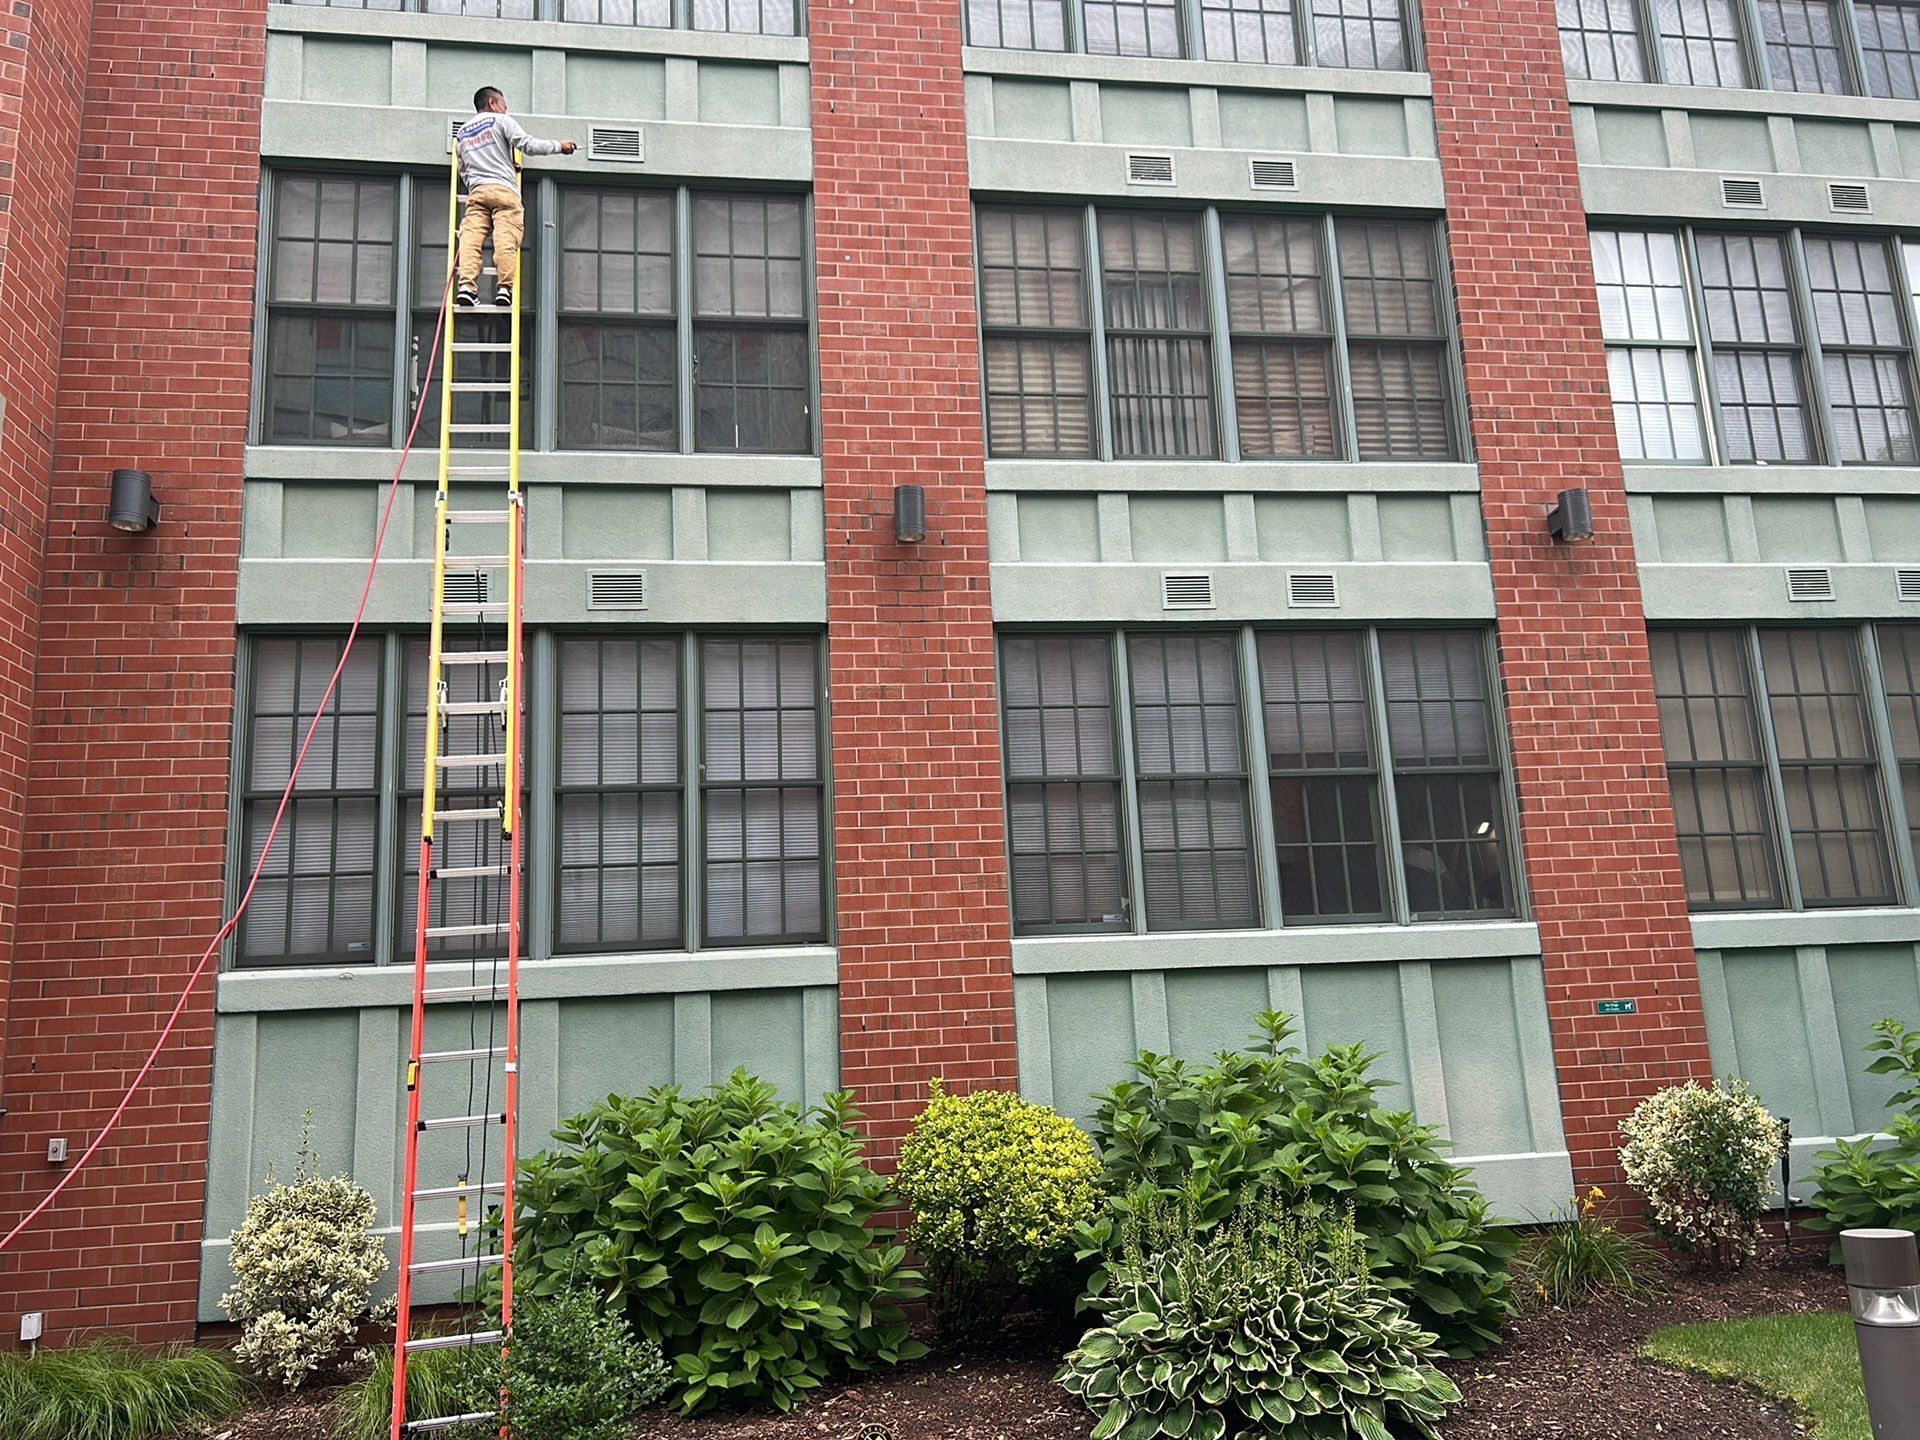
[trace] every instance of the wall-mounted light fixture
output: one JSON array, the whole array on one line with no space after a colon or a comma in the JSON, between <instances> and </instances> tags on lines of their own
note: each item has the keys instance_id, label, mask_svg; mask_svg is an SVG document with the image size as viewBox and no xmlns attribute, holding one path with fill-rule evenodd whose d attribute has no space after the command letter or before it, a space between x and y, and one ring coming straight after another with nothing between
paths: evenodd
<instances>
[{"instance_id":1,"label":"wall-mounted light fixture","mask_svg":"<svg viewBox=\"0 0 1920 1440\"><path fill-rule=\"evenodd\" d=\"M153 495L150 475L144 471L132 469L117 469L112 472L110 500L106 519L113 528L127 533L142 533L153 528L159 521L160 506Z\"/></svg>"},{"instance_id":2,"label":"wall-mounted light fixture","mask_svg":"<svg viewBox=\"0 0 1920 1440\"><path fill-rule=\"evenodd\" d=\"M894 487L894 525L896 542L906 544L918 543L926 539L926 511L924 487L916 484L905 484Z\"/></svg>"},{"instance_id":3,"label":"wall-mounted light fixture","mask_svg":"<svg viewBox=\"0 0 1920 1440\"><path fill-rule=\"evenodd\" d=\"M1568 489L1559 493L1555 507L1548 514L1548 529L1553 539L1565 543L1581 543L1591 540L1594 535L1590 498L1587 489Z\"/></svg>"}]
</instances>

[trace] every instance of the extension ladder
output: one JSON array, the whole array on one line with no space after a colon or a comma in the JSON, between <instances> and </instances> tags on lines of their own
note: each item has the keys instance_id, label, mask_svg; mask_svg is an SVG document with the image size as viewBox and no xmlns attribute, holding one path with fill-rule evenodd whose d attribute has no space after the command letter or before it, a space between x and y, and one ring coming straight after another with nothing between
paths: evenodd
<instances>
[{"instance_id":1,"label":"extension ladder","mask_svg":"<svg viewBox=\"0 0 1920 1440\"><path fill-rule=\"evenodd\" d=\"M439 359L440 445L424 719L420 849L406 1111L391 1439L495 1422L507 1436L506 1356L512 1332L522 846L524 508L520 485L521 275L510 308L451 304L462 196L456 155L450 179L448 234L449 285ZM450 1348L483 1349L499 1359L502 1382L496 1409L407 1420L405 1402L409 1356ZM413 1334L415 1281L430 1276L482 1293L497 1278L500 1300L498 1325L469 1325L457 1333ZM428 1049L428 1019L457 1016L451 1001L466 1001L466 1042ZM429 1175L422 1175L422 1140L443 1130L456 1144L429 1155ZM488 1249L484 1216L492 1201L500 1212L496 1249ZM419 1256L422 1237L450 1253Z\"/></svg>"}]
</instances>

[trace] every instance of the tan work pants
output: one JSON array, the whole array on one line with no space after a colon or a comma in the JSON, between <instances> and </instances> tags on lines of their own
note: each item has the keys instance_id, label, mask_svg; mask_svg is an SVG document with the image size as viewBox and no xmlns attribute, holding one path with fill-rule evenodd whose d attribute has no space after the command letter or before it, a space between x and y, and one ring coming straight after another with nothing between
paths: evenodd
<instances>
[{"instance_id":1,"label":"tan work pants","mask_svg":"<svg viewBox=\"0 0 1920 1440\"><path fill-rule=\"evenodd\" d=\"M506 185L482 185L471 193L459 231L459 281L463 288L476 288L482 268L482 248L491 230L498 284L511 286L516 282L520 248L524 233L524 209L520 194Z\"/></svg>"}]
</instances>

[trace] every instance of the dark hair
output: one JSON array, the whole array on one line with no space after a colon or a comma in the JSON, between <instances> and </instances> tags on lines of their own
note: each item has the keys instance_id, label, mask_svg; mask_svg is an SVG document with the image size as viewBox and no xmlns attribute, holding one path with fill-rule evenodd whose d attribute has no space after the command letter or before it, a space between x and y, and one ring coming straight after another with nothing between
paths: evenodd
<instances>
[{"instance_id":1,"label":"dark hair","mask_svg":"<svg viewBox=\"0 0 1920 1440\"><path fill-rule=\"evenodd\" d=\"M491 101L497 98L504 101L504 94L494 86L483 86L475 92L473 99L475 112L481 112L486 111Z\"/></svg>"}]
</instances>

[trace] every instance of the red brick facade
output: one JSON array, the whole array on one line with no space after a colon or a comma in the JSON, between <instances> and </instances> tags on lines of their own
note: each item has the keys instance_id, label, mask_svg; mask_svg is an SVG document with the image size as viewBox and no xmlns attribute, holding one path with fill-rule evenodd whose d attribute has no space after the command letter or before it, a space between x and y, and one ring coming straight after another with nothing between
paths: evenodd
<instances>
[{"instance_id":1,"label":"red brick facade","mask_svg":"<svg viewBox=\"0 0 1920 1440\"><path fill-rule=\"evenodd\" d=\"M12 307L31 294L35 335L62 305L51 238L72 214L56 413L8 411L0 494L20 518L0 528L26 537L44 513L24 840L7 1009L6 1116L0 1127L0 1221L13 1222L58 1176L44 1159L51 1135L84 1146L120 1097L222 916L241 496L251 354L265 20L261 0L95 0L87 45L85 5L37 4L27 52L27 117L5 285ZM0 1259L0 1288L13 1310L46 1309L52 1336L89 1324L144 1338L182 1335L194 1321L206 1170L212 986L200 990L146 1092L60 1208ZM152 470L165 509L160 529L137 538L104 525L108 470L119 464ZM19 751L7 708L18 703L18 676L0 658L0 788ZM84 117L77 137L60 106L84 63ZM77 186L63 199L53 177L78 156ZM37 450L52 438L51 484ZM38 463L41 502L29 495Z\"/></svg>"},{"instance_id":2,"label":"red brick facade","mask_svg":"<svg viewBox=\"0 0 1920 1440\"><path fill-rule=\"evenodd\" d=\"M1475 0L1427 0L1422 9L1448 206L1450 246L1489 553L1498 603L1500 663L1533 911L1538 922L1565 1122L1576 1178L1583 1184L1617 1177L1617 1126L1642 1096L1664 1085L1710 1075L1711 1065L1649 661L1642 603L1616 438L1553 0L1520 0L1494 7ZM1574 547L1550 539L1545 517L1559 490L1584 487L1591 495L1596 538ZM1598 1016L1596 1001L1634 999L1636 1014Z\"/></svg>"},{"instance_id":3,"label":"red brick facade","mask_svg":"<svg viewBox=\"0 0 1920 1440\"><path fill-rule=\"evenodd\" d=\"M828 591L842 1072L888 1151L922 1101L929 1076L964 1086L1016 1083L1007 877L983 463L983 437L959 7L906 0L865 0L811 7L816 236ZM893 487L906 482L927 487L928 538L915 546L893 541Z\"/></svg>"}]
</instances>

